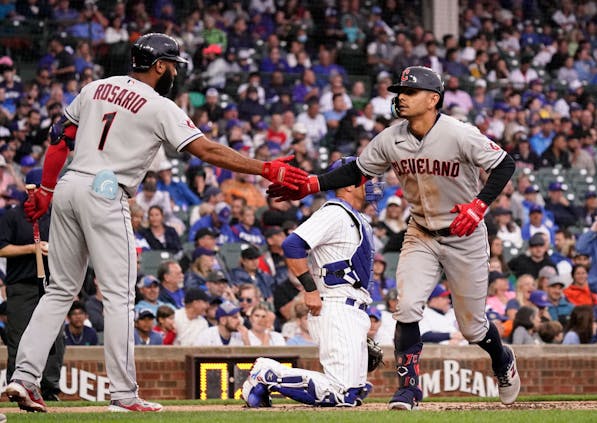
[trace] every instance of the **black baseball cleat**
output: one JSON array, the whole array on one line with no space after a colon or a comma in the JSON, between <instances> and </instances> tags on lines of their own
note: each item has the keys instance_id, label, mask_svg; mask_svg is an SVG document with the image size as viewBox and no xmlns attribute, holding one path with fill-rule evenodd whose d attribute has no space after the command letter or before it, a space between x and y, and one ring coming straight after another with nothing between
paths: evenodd
<instances>
[{"instance_id":1,"label":"black baseball cleat","mask_svg":"<svg viewBox=\"0 0 597 423\"><path fill-rule=\"evenodd\" d=\"M391 399L388 404L388 408L391 410L403 410L412 411L418 409L419 402L417 399L417 393L413 389L407 388L398 388Z\"/></svg>"}]
</instances>

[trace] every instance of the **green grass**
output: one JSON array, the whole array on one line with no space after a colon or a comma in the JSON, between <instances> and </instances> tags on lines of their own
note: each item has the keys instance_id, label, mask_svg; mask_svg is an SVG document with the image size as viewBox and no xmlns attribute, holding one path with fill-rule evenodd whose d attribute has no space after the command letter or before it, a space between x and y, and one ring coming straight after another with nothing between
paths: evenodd
<instances>
[{"instance_id":1,"label":"green grass","mask_svg":"<svg viewBox=\"0 0 597 423\"><path fill-rule=\"evenodd\" d=\"M597 394L586 394L570 395L538 395L520 396L516 402L553 401L557 401L561 402L568 401L597 401ZM164 406L185 405L243 405L242 401L233 399L225 400L212 399L202 401L185 399L183 400L162 400L158 401ZM429 402L433 403L452 402L499 402L498 398L468 397L431 397L424 400L424 403ZM109 402L69 401L53 402L47 404L51 407L90 407L94 406L101 407L106 407ZM289 399L273 399L274 405L279 404L298 404L294 401ZM386 403L390 398L377 398L369 398L365 403ZM0 402L0 408L7 408L15 407L15 403L5 402Z\"/></svg>"},{"instance_id":2,"label":"green grass","mask_svg":"<svg viewBox=\"0 0 597 423\"><path fill-rule=\"evenodd\" d=\"M302 423L333 423L337 422L348 423L361 423L365 421L373 423L393 423L400 422L435 423L439 422L474 423L489 421L493 423L510 423L523 421L527 423L544 423L568 421L576 422L595 422L595 411L547 410L503 411L483 411L401 412L379 411L356 412L352 410L298 411L283 413L263 411L245 410L243 411L209 412L167 412L156 414L112 414L108 413L94 414L63 413L45 414L9 414L8 419L9 423L20 422L94 422L102 423L115 422L170 422L183 423L190 422L229 423L275 422Z\"/></svg>"}]
</instances>

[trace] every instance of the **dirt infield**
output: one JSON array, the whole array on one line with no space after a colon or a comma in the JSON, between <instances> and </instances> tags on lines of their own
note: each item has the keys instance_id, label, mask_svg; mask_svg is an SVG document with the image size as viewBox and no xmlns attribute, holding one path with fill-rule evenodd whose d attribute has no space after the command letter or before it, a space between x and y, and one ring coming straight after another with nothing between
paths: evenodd
<instances>
[{"instance_id":1,"label":"dirt infield","mask_svg":"<svg viewBox=\"0 0 597 423\"><path fill-rule=\"evenodd\" d=\"M500 403L492 402L423 402L418 411L459 411L478 410L482 411L497 410L548 410L557 409L580 410L597 410L597 401L539 401L535 402L520 402L507 407ZM246 410L246 406L238 405L180 405L178 406L165 406L164 411L192 412L211 411L237 411ZM276 404L271 408L253 409L257 411L280 412L312 410L318 412L332 412L339 409L311 407L299 404ZM48 413L95 413L104 411L103 407L93 406L87 407L48 407ZM355 411L386 411L388 406L384 403L367 403L355 409ZM1 412L7 414L20 412L19 408L2 408Z\"/></svg>"}]
</instances>

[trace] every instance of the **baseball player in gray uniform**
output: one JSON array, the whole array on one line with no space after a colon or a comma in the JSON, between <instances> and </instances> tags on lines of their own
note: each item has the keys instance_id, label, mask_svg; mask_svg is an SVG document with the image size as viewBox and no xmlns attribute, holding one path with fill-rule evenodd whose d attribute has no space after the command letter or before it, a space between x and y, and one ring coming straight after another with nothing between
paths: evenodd
<instances>
[{"instance_id":1,"label":"baseball player in gray uniform","mask_svg":"<svg viewBox=\"0 0 597 423\"><path fill-rule=\"evenodd\" d=\"M311 312L308 321L310 333L319 346L319 356L324 373L284 367L277 361L266 358L257 359L242 390L242 395L249 407L271 406L269 392L277 392L302 403L319 406L359 406L372 388L366 380L368 360L367 335L370 325L370 320L366 311L371 299L367 286L372 276L374 248L371 227L361 215L360 211L366 201L374 202L381 197L382 191L378 184L370 181L359 186L347 186L336 191L336 198L328 201L286 239L282 245L290 271L296 275L305 288L305 303ZM344 162L355 162L354 156L335 161L331 169L339 168Z\"/></svg>"},{"instance_id":2,"label":"baseball player in gray uniform","mask_svg":"<svg viewBox=\"0 0 597 423\"><path fill-rule=\"evenodd\" d=\"M369 143L357 160L327 174L309 177L308 183L295 190L274 183L269 189L270 196L285 199L299 199L311 193L354 184L381 174L392 167L412 208L411 215L397 268L396 281L401 298L393 318L397 319L394 342L399 386L389 404L390 409L413 410L423 398L419 383L419 363L422 347L419 324L426 301L444 271L447 276L456 316L461 332L470 343L475 343L489 353L498 383L499 397L504 404L512 404L516 399L521 387L513 351L502 343L496 327L485 318L485 307L487 291L489 247L483 218L488 205L493 202L514 172L514 162L501 148L486 137L475 127L440 113L444 90L440 76L430 69L419 66L406 68L397 84L391 86L390 91L398 94L392 102L392 115L405 119L400 123L386 128ZM489 172L489 177L480 191L479 167Z\"/></svg>"},{"instance_id":3,"label":"baseball player in gray uniform","mask_svg":"<svg viewBox=\"0 0 597 423\"><path fill-rule=\"evenodd\" d=\"M51 141L44 164L42 184L27 201L24 209L33 221L44 214L54 197L49 239L50 246L49 263L52 276L45 295L41 300L22 338L17 355L16 369L6 391L10 399L29 411L47 411L37 385L51 345L62 327L65 316L74 297L80 292L89 258L93 264L104 297L106 370L110 381L110 411L161 411L161 405L144 401L138 398L134 357L133 325L136 273L135 238L132 231L128 200L132 197L162 143L168 142L179 151L186 151L209 163L238 172L261 175L270 180L293 186L306 180L305 172L287 165L288 158L265 162L244 157L231 149L207 139L182 110L166 97L177 74L177 63L183 63L176 40L164 34L151 33L141 37L133 44L131 52L132 72L129 76L117 76L95 81L87 85L65 110L63 119L51 129ZM56 183L69 151L74 147L74 157L65 175Z\"/></svg>"}]
</instances>

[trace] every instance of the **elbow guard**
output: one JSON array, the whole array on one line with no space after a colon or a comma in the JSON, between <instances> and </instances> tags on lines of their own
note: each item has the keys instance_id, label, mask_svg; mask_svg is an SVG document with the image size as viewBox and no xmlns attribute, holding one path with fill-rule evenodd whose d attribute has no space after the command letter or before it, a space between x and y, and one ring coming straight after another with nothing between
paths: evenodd
<instances>
[{"instance_id":1,"label":"elbow guard","mask_svg":"<svg viewBox=\"0 0 597 423\"><path fill-rule=\"evenodd\" d=\"M282 246L286 258L298 259L307 257L307 251L310 247L303 239L294 233L291 233L286 239L283 243Z\"/></svg>"}]
</instances>

